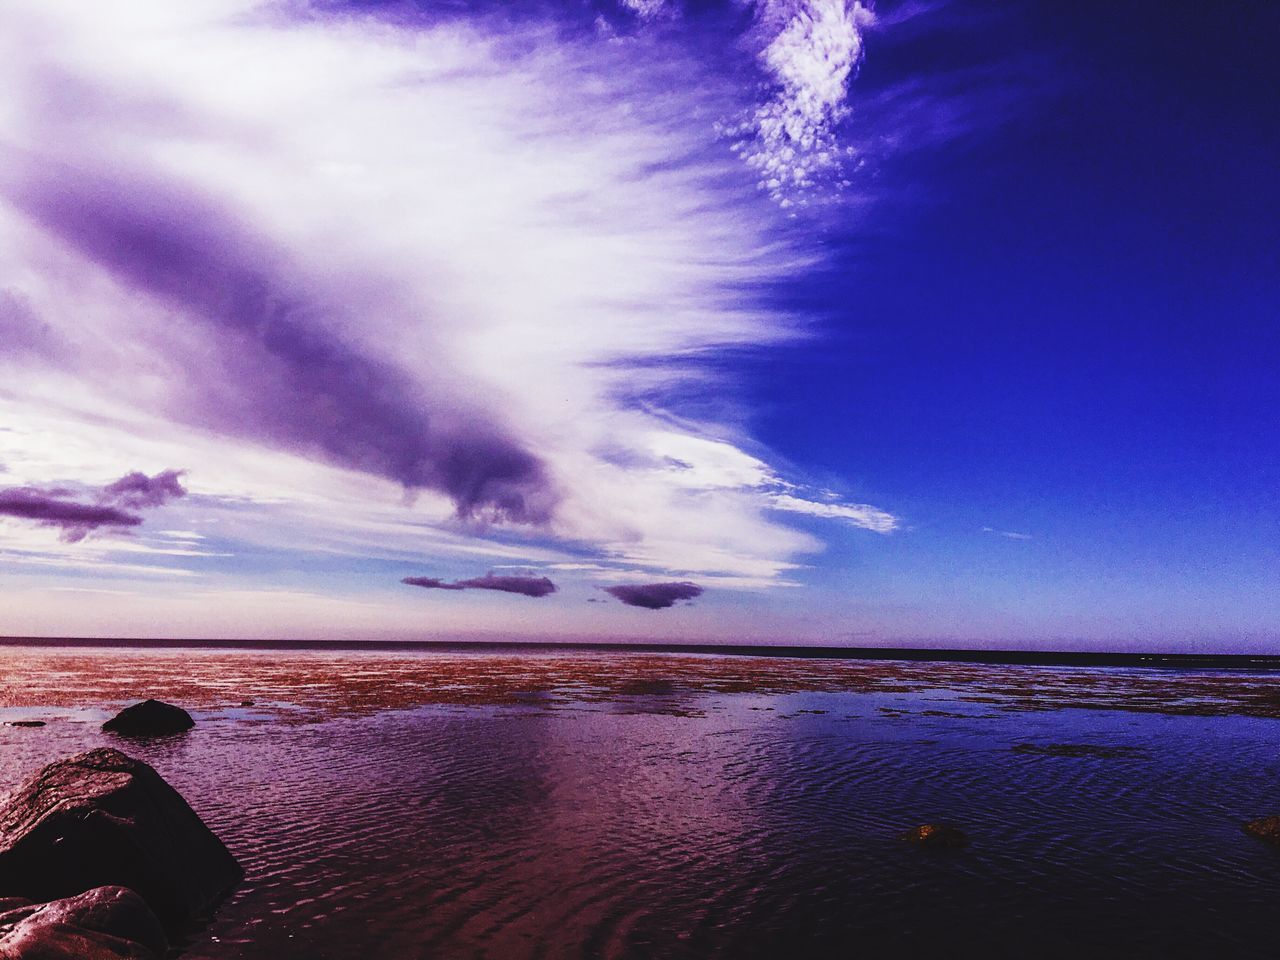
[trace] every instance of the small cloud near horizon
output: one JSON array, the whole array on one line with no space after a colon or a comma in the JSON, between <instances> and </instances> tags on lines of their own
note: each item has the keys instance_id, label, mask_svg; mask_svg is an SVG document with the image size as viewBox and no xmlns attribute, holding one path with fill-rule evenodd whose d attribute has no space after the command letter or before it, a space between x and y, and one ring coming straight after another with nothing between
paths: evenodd
<instances>
[{"instance_id":1,"label":"small cloud near horizon","mask_svg":"<svg viewBox=\"0 0 1280 960\"><path fill-rule=\"evenodd\" d=\"M523 595L538 598L557 592L557 587L549 578L513 575L497 575L491 571L484 576L450 582L446 582L442 578L422 577L406 577L401 580L403 584L425 588L458 591L473 589L490 590Z\"/></svg>"},{"instance_id":2,"label":"small cloud near horizon","mask_svg":"<svg viewBox=\"0 0 1280 960\"><path fill-rule=\"evenodd\" d=\"M654 610L670 608L679 600L691 600L703 594L704 589L691 581L619 585L600 588L626 605Z\"/></svg>"}]
</instances>

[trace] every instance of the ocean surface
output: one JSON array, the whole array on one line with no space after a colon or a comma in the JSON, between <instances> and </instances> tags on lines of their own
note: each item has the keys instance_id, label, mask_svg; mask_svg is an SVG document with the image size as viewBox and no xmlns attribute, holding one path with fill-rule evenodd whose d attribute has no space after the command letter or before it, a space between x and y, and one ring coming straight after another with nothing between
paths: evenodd
<instances>
[{"instance_id":1,"label":"ocean surface","mask_svg":"<svg viewBox=\"0 0 1280 960\"><path fill-rule=\"evenodd\" d=\"M1280 953L1280 851L1242 832L1245 819L1280 811L1280 674L1269 663L1181 666L937 662L590 649L237 649L206 646L109 648L11 644L0 647L0 785L7 790L48 761L108 744L148 761L180 791L242 861L248 877L181 947L183 958L383 958L1004 958L1277 957ZM199 722L187 735L146 743L119 740L98 728L119 707L148 695L187 706ZM909 827L938 820L956 824L972 838L963 850L921 850L900 837ZM32 718L47 722L39 729L7 725Z\"/></svg>"}]
</instances>

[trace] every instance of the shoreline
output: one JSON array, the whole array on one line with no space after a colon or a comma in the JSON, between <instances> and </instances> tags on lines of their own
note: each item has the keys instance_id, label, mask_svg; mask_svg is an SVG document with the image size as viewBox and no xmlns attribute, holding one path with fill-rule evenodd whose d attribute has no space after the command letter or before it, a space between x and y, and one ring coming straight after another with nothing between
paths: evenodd
<instances>
[{"instance_id":1,"label":"shoreline","mask_svg":"<svg viewBox=\"0 0 1280 960\"><path fill-rule=\"evenodd\" d=\"M1209 669L1280 673L1280 655L1252 654L1143 653L908 647L809 646L796 645L636 642L451 640L332 640L176 639L56 637L0 637L0 646L45 649L162 650L166 649L349 652L538 653L575 653L672 654L793 659L963 663L1019 666L1118 667L1181 670Z\"/></svg>"},{"instance_id":2,"label":"shoreline","mask_svg":"<svg viewBox=\"0 0 1280 960\"><path fill-rule=\"evenodd\" d=\"M1034 712L1068 707L1195 716L1240 715L1280 719L1280 689L1275 670L1051 665L734 655L727 649L711 655L615 648L583 650L475 647L379 650L326 647L308 650L183 645L176 643L146 647L35 644L0 646L0 657L10 674L29 678L0 692L0 707L75 707L87 697L114 702L153 696L202 708L224 707L246 700L278 705L295 720L433 704L538 704L550 710L636 697L650 698L664 710L687 711L705 694L865 693L942 695L965 701L984 711Z\"/></svg>"}]
</instances>

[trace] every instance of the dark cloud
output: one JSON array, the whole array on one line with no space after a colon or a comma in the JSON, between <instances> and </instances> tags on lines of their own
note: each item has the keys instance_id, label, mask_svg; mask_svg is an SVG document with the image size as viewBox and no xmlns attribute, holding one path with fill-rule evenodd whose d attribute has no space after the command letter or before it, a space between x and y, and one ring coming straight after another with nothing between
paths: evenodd
<instances>
[{"instance_id":1,"label":"dark cloud","mask_svg":"<svg viewBox=\"0 0 1280 960\"><path fill-rule=\"evenodd\" d=\"M177 386L189 392L178 414L195 423L399 482L408 489L433 489L451 497L460 516L540 523L549 519L554 498L542 463L495 420L452 391L419 383L393 363L367 355L342 332L360 326L344 301L374 310L368 278L343 289L341 278L323 277L324 293L297 266L216 202L152 174L114 169L111 177L65 166L28 163L21 189L12 191L14 203L47 230L108 271L123 285L174 307L184 324L194 324L209 340L200 356L173 356L190 378ZM442 359L439 381L445 383L454 373ZM377 293L394 302L393 290ZM173 350L191 353L190 344Z\"/></svg>"},{"instance_id":2,"label":"dark cloud","mask_svg":"<svg viewBox=\"0 0 1280 960\"><path fill-rule=\"evenodd\" d=\"M465 589L460 583L448 583L439 578L419 577L406 577L401 580L403 584L430 589L452 590L457 591Z\"/></svg>"},{"instance_id":3,"label":"dark cloud","mask_svg":"<svg viewBox=\"0 0 1280 960\"><path fill-rule=\"evenodd\" d=\"M78 542L100 527L135 527L143 522L142 516L127 511L161 506L169 500L185 495L186 491L179 481L182 471L167 470L150 477L140 472L133 472L96 491L87 491L87 502L77 498L77 492L66 488L17 487L0 490L0 515L34 522L39 525L60 528L60 539L68 542Z\"/></svg>"},{"instance_id":4,"label":"dark cloud","mask_svg":"<svg viewBox=\"0 0 1280 960\"><path fill-rule=\"evenodd\" d=\"M103 526L131 527L142 524L142 518L112 506L80 503L70 499L66 491L43 491L33 488L11 488L0 492L0 515L33 521L40 525L61 528L61 539L68 542L78 542L94 530Z\"/></svg>"},{"instance_id":5,"label":"dark cloud","mask_svg":"<svg viewBox=\"0 0 1280 960\"><path fill-rule=\"evenodd\" d=\"M704 592L701 586L687 582L665 582L645 584L611 586L602 589L626 605L655 610L669 608L680 600L690 600L699 596Z\"/></svg>"},{"instance_id":6,"label":"dark cloud","mask_svg":"<svg viewBox=\"0 0 1280 960\"><path fill-rule=\"evenodd\" d=\"M419 577L405 577L401 582L405 584L431 589L439 589L455 591L471 589L493 590L538 598L546 596L557 591L556 585L547 577L497 575L491 572L483 576L451 582L446 582L439 578Z\"/></svg>"},{"instance_id":7,"label":"dark cloud","mask_svg":"<svg viewBox=\"0 0 1280 960\"><path fill-rule=\"evenodd\" d=\"M556 592L556 586L548 577L502 576L489 573L484 576L457 582L465 589L481 589L515 593L533 597L541 597Z\"/></svg>"},{"instance_id":8,"label":"dark cloud","mask_svg":"<svg viewBox=\"0 0 1280 960\"><path fill-rule=\"evenodd\" d=\"M98 501L136 509L161 506L170 500L182 497L187 492L180 481L183 472L170 469L149 477L139 471L132 472L103 488Z\"/></svg>"}]
</instances>

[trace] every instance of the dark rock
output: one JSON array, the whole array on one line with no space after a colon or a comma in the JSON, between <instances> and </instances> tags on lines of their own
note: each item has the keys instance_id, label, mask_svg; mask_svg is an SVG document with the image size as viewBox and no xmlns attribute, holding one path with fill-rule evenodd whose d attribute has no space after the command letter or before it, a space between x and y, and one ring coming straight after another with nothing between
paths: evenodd
<instances>
[{"instance_id":1,"label":"dark rock","mask_svg":"<svg viewBox=\"0 0 1280 960\"><path fill-rule=\"evenodd\" d=\"M255 706L255 701L251 699L241 700L240 705L242 707L250 707Z\"/></svg>"},{"instance_id":2,"label":"dark rock","mask_svg":"<svg viewBox=\"0 0 1280 960\"><path fill-rule=\"evenodd\" d=\"M113 749L101 749L50 764L0 801L0 897L19 896L40 902L64 898L98 886L124 885L140 895L171 930L208 913L222 894L244 875L236 860L175 790L149 766Z\"/></svg>"},{"instance_id":3,"label":"dark rock","mask_svg":"<svg viewBox=\"0 0 1280 960\"><path fill-rule=\"evenodd\" d=\"M1252 820L1244 824L1244 829L1247 833L1276 845L1280 845L1280 815L1272 815Z\"/></svg>"},{"instance_id":4,"label":"dark rock","mask_svg":"<svg viewBox=\"0 0 1280 960\"><path fill-rule=\"evenodd\" d=\"M46 721L34 720L16 720L14 721L8 721L4 724L7 726L22 728L37 728L46 726Z\"/></svg>"},{"instance_id":5,"label":"dark rock","mask_svg":"<svg viewBox=\"0 0 1280 960\"><path fill-rule=\"evenodd\" d=\"M142 898L132 891L118 886L103 886L73 897L43 904L20 903L0 914L0 960L160 960L168 950L168 943L159 921Z\"/></svg>"},{"instance_id":6,"label":"dark rock","mask_svg":"<svg viewBox=\"0 0 1280 960\"><path fill-rule=\"evenodd\" d=\"M946 824L924 824L913 828L902 835L903 839L921 846L931 848L960 848L968 845L969 840L966 834L956 827Z\"/></svg>"},{"instance_id":7,"label":"dark rock","mask_svg":"<svg viewBox=\"0 0 1280 960\"><path fill-rule=\"evenodd\" d=\"M129 737L145 737L171 735L187 731L196 724L191 716L183 709L154 699L148 699L124 709L102 726L102 730Z\"/></svg>"}]
</instances>

